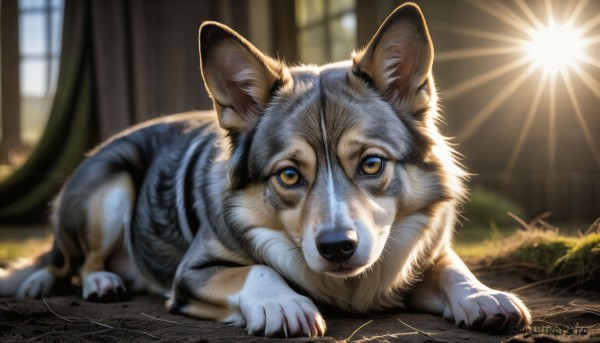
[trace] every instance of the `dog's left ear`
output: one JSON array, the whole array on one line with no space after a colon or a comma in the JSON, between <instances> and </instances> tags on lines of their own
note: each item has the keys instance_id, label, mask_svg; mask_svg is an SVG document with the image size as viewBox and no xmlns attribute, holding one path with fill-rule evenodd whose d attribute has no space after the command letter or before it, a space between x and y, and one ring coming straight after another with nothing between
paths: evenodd
<instances>
[{"instance_id":1,"label":"dog's left ear","mask_svg":"<svg viewBox=\"0 0 600 343\"><path fill-rule=\"evenodd\" d=\"M385 98L396 106L401 106L402 102L412 98L427 81L430 74L433 60L433 48L429 33L423 16L418 6L408 3L397 8L385 21L366 47L353 55L353 70L355 74L365 76L373 83L376 88Z\"/></svg>"},{"instance_id":2,"label":"dog's left ear","mask_svg":"<svg viewBox=\"0 0 600 343\"><path fill-rule=\"evenodd\" d=\"M273 92L287 79L287 69L283 63L269 57L262 53L244 38L228 27L216 22L205 22L200 28L199 39L201 66L202 75L208 91L212 97L221 127L231 132L236 133L247 131L255 126L261 113Z\"/></svg>"}]
</instances>

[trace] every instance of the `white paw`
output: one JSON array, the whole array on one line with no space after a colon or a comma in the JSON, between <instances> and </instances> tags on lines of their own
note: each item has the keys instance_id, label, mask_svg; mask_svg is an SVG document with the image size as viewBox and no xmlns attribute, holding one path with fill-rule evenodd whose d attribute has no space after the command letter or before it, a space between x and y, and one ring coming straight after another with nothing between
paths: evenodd
<instances>
[{"instance_id":1,"label":"white paw","mask_svg":"<svg viewBox=\"0 0 600 343\"><path fill-rule=\"evenodd\" d=\"M445 319L453 320L459 327L471 330L491 332L505 332L518 330L531 325L531 315L525 305L513 294L487 289L468 288L465 295L451 300L451 308L446 308L444 315Z\"/></svg>"},{"instance_id":2,"label":"white paw","mask_svg":"<svg viewBox=\"0 0 600 343\"><path fill-rule=\"evenodd\" d=\"M326 327L325 322L312 300L293 291L277 273L268 267L254 266L247 279L246 283L239 295L239 305L246 324L246 330L249 334L256 335L292 337L293 336L321 336L325 333ZM239 324L241 319L236 318Z\"/></svg>"},{"instance_id":3,"label":"white paw","mask_svg":"<svg viewBox=\"0 0 600 343\"><path fill-rule=\"evenodd\" d=\"M87 300L94 301L107 301L116 300L121 295L125 293L125 288L121 279L119 276L113 273L104 271L90 273L85 276L83 283L83 290L82 297Z\"/></svg>"},{"instance_id":4,"label":"white paw","mask_svg":"<svg viewBox=\"0 0 600 343\"><path fill-rule=\"evenodd\" d=\"M307 336L311 337L316 336L323 335L325 331L325 322L318 310L311 300L301 295L286 297L280 297L268 299L256 299L247 304L242 304L242 311L246 320L246 329L248 333L253 335L278 336L290 337L295 336Z\"/></svg>"},{"instance_id":5,"label":"white paw","mask_svg":"<svg viewBox=\"0 0 600 343\"><path fill-rule=\"evenodd\" d=\"M16 295L19 298L38 298L48 296L55 282L55 278L48 269L45 268L38 270L26 278L19 288Z\"/></svg>"}]
</instances>

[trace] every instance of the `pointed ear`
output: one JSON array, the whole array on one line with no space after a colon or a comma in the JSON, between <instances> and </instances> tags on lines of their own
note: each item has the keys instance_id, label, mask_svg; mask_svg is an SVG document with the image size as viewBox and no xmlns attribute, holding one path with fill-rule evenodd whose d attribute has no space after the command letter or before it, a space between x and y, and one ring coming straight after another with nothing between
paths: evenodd
<instances>
[{"instance_id":1,"label":"pointed ear","mask_svg":"<svg viewBox=\"0 0 600 343\"><path fill-rule=\"evenodd\" d=\"M404 101L411 101L422 85L426 83L430 74L433 60L433 47L424 18L418 6L410 3L401 6L391 13L365 48L354 55L353 60L354 74L364 76L372 82L377 90L389 101L393 103L396 107L400 107Z\"/></svg>"},{"instance_id":2,"label":"pointed ear","mask_svg":"<svg viewBox=\"0 0 600 343\"><path fill-rule=\"evenodd\" d=\"M217 112L220 125L231 132L240 132L247 131L253 128L272 94L287 78L287 69L283 63L269 57L262 53L245 39L230 28L217 22L205 22L200 28L199 38L201 71L207 89L212 98Z\"/></svg>"}]
</instances>

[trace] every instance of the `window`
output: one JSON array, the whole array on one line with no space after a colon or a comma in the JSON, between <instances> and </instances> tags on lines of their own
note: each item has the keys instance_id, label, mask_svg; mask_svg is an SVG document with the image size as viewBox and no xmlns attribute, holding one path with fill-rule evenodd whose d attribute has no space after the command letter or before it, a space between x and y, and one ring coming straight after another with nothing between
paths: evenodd
<instances>
[{"instance_id":1,"label":"window","mask_svg":"<svg viewBox=\"0 0 600 343\"><path fill-rule=\"evenodd\" d=\"M63 5L63 0L19 0L19 24L20 78L21 110L20 116L21 124L21 138L24 146L32 146L37 142L45 127L55 91L57 79L61 44Z\"/></svg>"},{"instance_id":2,"label":"window","mask_svg":"<svg viewBox=\"0 0 600 343\"><path fill-rule=\"evenodd\" d=\"M13 18L17 20L6 21L2 27L2 46L0 50L5 61L2 65L0 72L3 79L1 92L2 96L2 106L0 126L0 180L25 161L32 147L37 143L45 128L56 88L61 45L64 0L14 0L3 2L3 18Z\"/></svg>"},{"instance_id":3,"label":"window","mask_svg":"<svg viewBox=\"0 0 600 343\"><path fill-rule=\"evenodd\" d=\"M348 59L352 50L356 48L356 25L355 0L296 0L295 2L298 33L297 38L300 62L320 64Z\"/></svg>"}]
</instances>

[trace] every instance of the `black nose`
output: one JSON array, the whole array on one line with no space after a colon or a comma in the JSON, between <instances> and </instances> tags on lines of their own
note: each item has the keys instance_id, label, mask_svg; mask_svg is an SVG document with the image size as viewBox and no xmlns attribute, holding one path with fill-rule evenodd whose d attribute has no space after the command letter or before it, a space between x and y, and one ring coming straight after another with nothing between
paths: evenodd
<instances>
[{"instance_id":1,"label":"black nose","mask_svg":"<svg viewBox=\"0 0 600 343\"><path fill-rule=\"evenodd\" d=\"M355 252L357 244L357 236L355 232L350 230L343 231L326 231L319 234L316 240L318 250L321 256L328 261L341 263L348 260Z\"/></svg>"}]
</instances>

